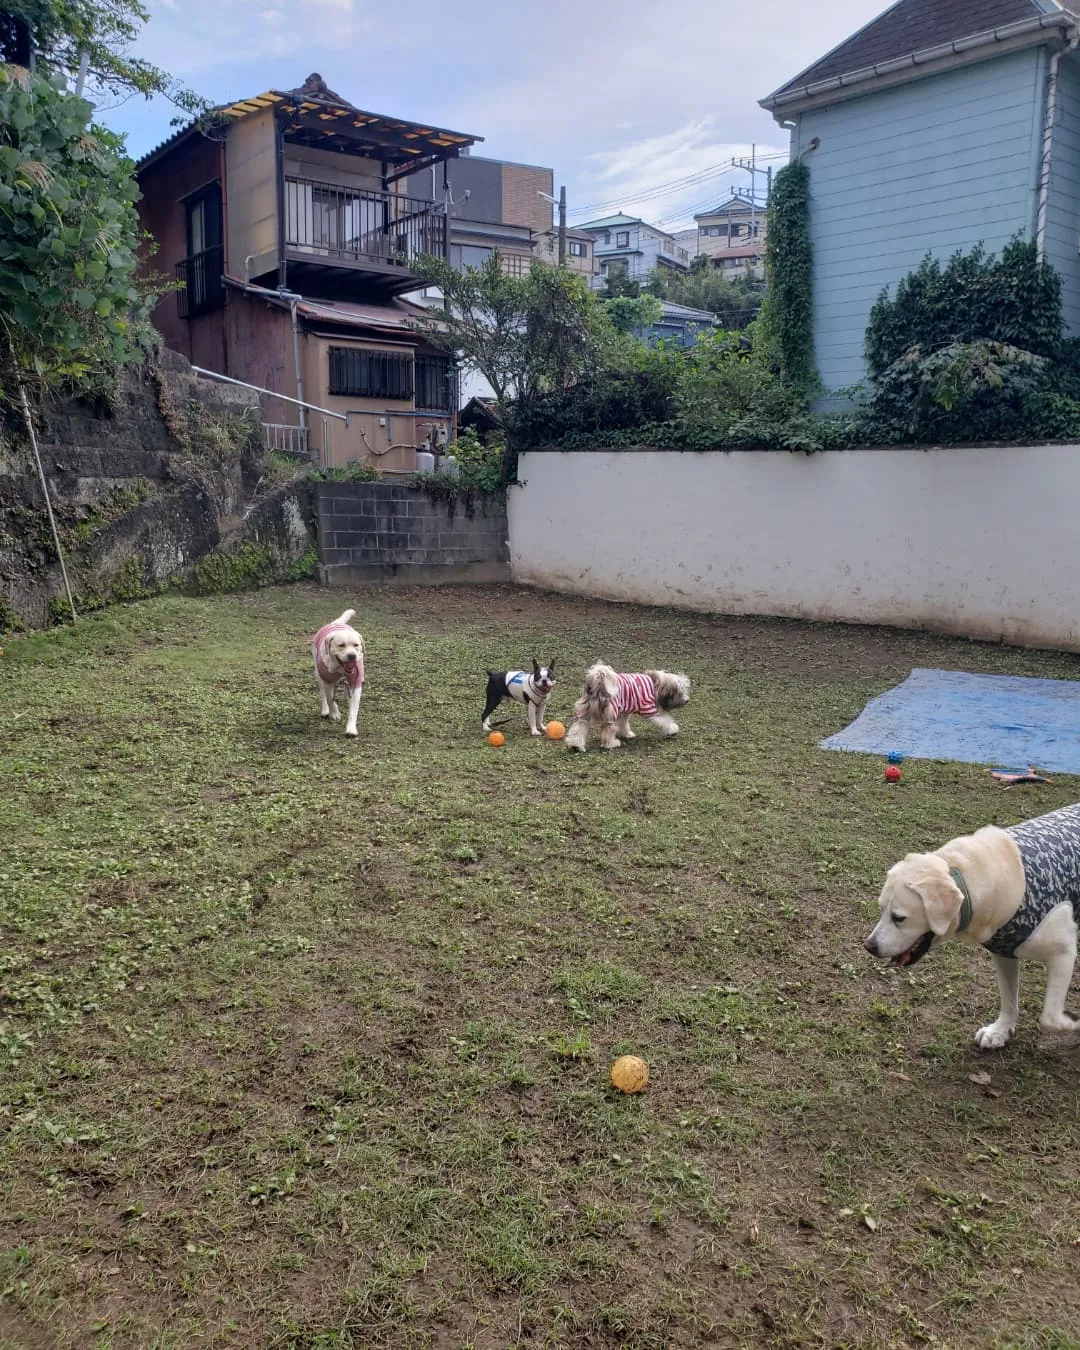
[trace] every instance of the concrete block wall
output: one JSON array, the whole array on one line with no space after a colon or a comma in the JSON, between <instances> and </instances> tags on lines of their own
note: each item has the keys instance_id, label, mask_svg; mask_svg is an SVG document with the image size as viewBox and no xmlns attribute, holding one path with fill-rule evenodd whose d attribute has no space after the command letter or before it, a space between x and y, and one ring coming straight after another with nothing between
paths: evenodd
<instances>
[{"instance_id":1,"label":"concrete block wall","mask_svg":"<svg viewBox=\"0 0 1080 1350\"><path fill-rule=\"evenodd\" d=\"M701 452L639 450L528 452L518 458L522 486L509 495L513 578L522 583L584 596L731 614L768 615L928 629L971 638L1080 652L1080 548L1076 547L1080 472L1080 445L905 447L804 453L748 450Z\"/></svg>"},{"instance_id":2,"label":"concrete block wall","mask_svg":"<svg viewBox=\"0 0 1080 1350\"><path fill-rule=\"evenodd\" d=\"M328 584L389 580L417 584L502 581L509 579L508 531L505 499L478 495L452 503L434 499L411 483L359 482L317 482L315 494L320 580Z\"/></svg>"}]
</instances>

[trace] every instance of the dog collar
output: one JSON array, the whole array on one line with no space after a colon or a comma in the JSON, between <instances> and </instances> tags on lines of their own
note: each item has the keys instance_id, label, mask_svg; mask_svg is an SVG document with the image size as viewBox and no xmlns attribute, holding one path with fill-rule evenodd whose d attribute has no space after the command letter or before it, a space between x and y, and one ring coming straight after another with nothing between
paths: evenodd
<instances>
[{"instance_id":1,"label":"dog collar","mask_svg":"<svg viewBox=\"0 0 1080 1350\"><path fill-rule=\"evenodd\" d=\"M964 932L969 927L973 917L973 906L966 880L958 868L949 867L950 877L962 893L962 902L957 932Z\"/></svg>"}]
</instances>

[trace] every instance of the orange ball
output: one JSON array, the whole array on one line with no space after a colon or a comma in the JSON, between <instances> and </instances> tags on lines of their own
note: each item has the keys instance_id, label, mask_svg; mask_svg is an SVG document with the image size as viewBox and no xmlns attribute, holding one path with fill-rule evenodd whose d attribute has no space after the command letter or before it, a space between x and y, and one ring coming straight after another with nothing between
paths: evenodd
<instances>
[{"instance_id":1,"label":"orange ball","mask_svg":"<svg viewBox=\"0 0 1080 1350\"><path fill-rule=\"evenodd\" d=\"M566 733L565 725L558 721L549 721L545 728L548 739L555 741L563 739Z\"/></svg>"},{"instance_id":2,"label":"orange ball","mask_svg":"<svg viewBox=\"0 0 1080 1350\"><path fill-rule=\"evenodd\" d=\"M635 1094L642 1091L648 1083L648 1064L642 1059L633 1055L624 1055L616 1060L611 1069L611 1082L619 1091L629 1094Z\"/></svg>"},{"instance_id":3,"label":"orange ball","mask_svg":"<svg viewBox=\"0 0 1080 1350\"><path fill-rule=\"evenodd\" d=\"M500 731L494 731L489 734L488 739L489 744L494 747L499 747L505 745L505 736Z\"/></svg>"}]
</instances>

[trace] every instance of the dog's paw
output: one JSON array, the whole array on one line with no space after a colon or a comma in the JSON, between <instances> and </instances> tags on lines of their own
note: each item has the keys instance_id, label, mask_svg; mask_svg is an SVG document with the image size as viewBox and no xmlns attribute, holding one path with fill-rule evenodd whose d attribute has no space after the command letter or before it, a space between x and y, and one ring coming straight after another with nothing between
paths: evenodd
<instances>
[{"instance_id":1,"label":"dog's paw","mask_svg":"<svg viewBox=\"0 0 1080 1350\"><path fill-rule=\"evenodd\" d=\"M541 737L544 735L544 731L534 729L529 733L534 737Z\"/></svg>"},{"instance_id":2,"label":"dog's paw","mask_svg":"<svg viewBox=\"0 0 1080 1350\"><path fill-rule=\"evenodd\" d=\"M355 738L358 734L357 728L349 728L347 727L344 734L349 737Z\"/></svg>"},{"instance_id":3,"label":"dog's paw","mask_svg":"<svg viewBox=\"0 0 1080 1350\"><path fill-rule=\"evenodd\" d=\"M1059 1014L1044 1015L1040 1017L1039 1026L1045 1032L1059 1032L1074 1033L1080 1030L1080 1025L1074 1017L1063 1009Z\"/></svg>"},{"instance_id":4,"label":"dog's paw","mask_svg":"<svg viewBox=\"0 0 1080 1350\"><path fill-rule=\"evenodd\" d=\"M636 734L631 729L627 728L626 730L618 733L620 740L628 741L636 738Z\"/></svg>"},{"instance_id":5,"label":"dog's paw","mask_svg":"<svg viewBox=\"0 0 1080 1350\"><path fill-rule=\"evenodd\" d=\"M679 732L679 728L677 724L672 723L670 727L666 729L665 733L664 733L667 738L671 738L677 736Z\"/></svg>"},{"instance_id":6,"label":"dog's paw","mask_svg":"<svg viewBox=\"0 0 1080 1350\"><path fill-rule=\"evenodd\" d=\"M1003 1048L1015 1033L1015 1026L1010 1023L999 1020L978 1030L975 1036L976 1043L979 1048L985 1050L993 1050Z\"/></svg>"}]
</instances>

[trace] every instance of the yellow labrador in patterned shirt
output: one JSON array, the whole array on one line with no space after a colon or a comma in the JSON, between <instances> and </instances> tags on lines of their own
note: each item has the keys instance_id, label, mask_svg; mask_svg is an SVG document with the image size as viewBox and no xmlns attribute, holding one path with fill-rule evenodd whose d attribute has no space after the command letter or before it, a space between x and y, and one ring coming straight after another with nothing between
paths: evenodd
<instances>
[{"instance_id":1,"label":"yellow labrador in patterned shirt","mask_svg":"<svg viewBox=\"0 0 1080 1350\"><path fill-rule=\"evenodd\" d=\"M1046 966L1046 987L1040 1027L1049 1031L1074 1031L1079 1024L1064 1008L1075 964L1080 916L1080 805L1073 805L1006 829L986 825L971 835L958 837L930 854L911 853L889 870L879 899L880 919L864 945L871 954L905 968L918 962L940 939L953 938L989 949L995 963L1001 1005L997 1020L976 1032L976 1043L985 1050L1003 1047L1017 1030L1018 1018L1019 960L1034 960Z\"/></svg>"}]
</instances>

